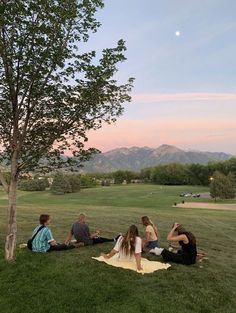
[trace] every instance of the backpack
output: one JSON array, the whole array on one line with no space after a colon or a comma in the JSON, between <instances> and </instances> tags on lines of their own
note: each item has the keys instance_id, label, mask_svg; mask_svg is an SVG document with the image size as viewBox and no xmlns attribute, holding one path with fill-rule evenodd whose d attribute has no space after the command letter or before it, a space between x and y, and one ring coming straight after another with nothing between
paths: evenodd
<instances>
[{"instance_id":1,"label":"backpack","mask_svg":"<svg viewBox=\"0 0 236 313\"><path fill-rule=\"evenodd\" d=\"M33 240L34 240L36 236L39 232L41 230L45 227L45 225L41 225L43 226L40 226L36 233L33 235L33 237L28 240L27 245L27 246L29 250L32 250L32 246Z\"/></svg>"}]
</instances>

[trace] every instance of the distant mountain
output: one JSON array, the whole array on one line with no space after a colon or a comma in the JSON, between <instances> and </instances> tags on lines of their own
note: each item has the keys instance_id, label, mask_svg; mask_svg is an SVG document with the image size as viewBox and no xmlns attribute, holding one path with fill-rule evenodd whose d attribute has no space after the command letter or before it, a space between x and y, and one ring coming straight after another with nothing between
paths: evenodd
<instances>
[{"instance_id":1,"label":"distant mountain","mask_svg":"<svg viewBox=\"0 0 236 313\"><path fill-rule=\"evenodd\" d=\"M120 169L125 170L139 171L143 168L154 166L162 164L166 164L174 162L177 162L185 164L190 163L195 163L206 164L210 161L224 161L230 159L232 155L221 152L211 152L189 151L185 151L178 148L174 146L164 144L156 149L145 147L120 148L116 149L97 155L92 159L84 164L83 172L110 172L115 171Z\"/></svg>"}]
</instances>

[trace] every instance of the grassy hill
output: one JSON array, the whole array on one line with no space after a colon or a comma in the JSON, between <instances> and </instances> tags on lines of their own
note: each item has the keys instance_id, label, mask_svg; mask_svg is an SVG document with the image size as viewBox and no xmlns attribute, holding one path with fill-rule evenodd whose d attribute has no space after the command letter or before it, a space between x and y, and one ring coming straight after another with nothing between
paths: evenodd
<instances>
[{"instance_id":1,"label":"grassy hill","mask_svg":"<svg viewBox=\"0 0 236 313\"><path fill-rule=\"evenodd\" d=\"M135 313L139 312L186 313L192 312L205 313L230 313L235 311L236 302L235 267L236 257L233 252L235 245L235 232L236 212L230 211L221 211L172 208L173 201L181 200L178 195L181 192L205 192L208 188L200 187L181 186L175 187L147 185L130 185L88 189L80 193L61 196L54 196L46 192L21 192L19 196L18 223L18 244L27 240L36 224L40 213L50 213L53 219L51 228L55 237L59 242L64 240L71 225L81 211L88 215L88 221L92 230L101 229L104 236L114 236L119 232L125 232L130 224L136 223L142 235L144 230L141 224L140 217L145 214L149 215L158 226L160 235L160 246L167 246L166 235L173 221L181 222L196 235L199 248L207 253L209 260L189 267L175 264L167 271L160 271L143 276L137 273L110 267L91 259L92 256L98 256L102 251L106 252L113 247L111 243L89 247L85 247L69 251L44 254L35 254L25 249L17 249L17 263L10 265L4 264L3 253L7 200L3 192L0 192L0 304L1 312L8 313L51 313L116 312ZM147 254L146 257L153 260L158 258Z\"/></svg>"}]
</instances>

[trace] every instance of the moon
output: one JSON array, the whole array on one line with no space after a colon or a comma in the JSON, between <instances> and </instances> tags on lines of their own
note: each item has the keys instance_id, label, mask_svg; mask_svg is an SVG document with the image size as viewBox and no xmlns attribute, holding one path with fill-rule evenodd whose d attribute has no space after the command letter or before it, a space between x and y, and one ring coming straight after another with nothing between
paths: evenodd
<instances>
[{"instance_id":1,"label":"moon","mask_svg":"<svg viewBox=\"0 0 236 313\"><path fill-rule=\"evenodd\" d=\"M178 38L180 35L180 31L176 31L175 34Z\"/></svg>"}]
</instances>

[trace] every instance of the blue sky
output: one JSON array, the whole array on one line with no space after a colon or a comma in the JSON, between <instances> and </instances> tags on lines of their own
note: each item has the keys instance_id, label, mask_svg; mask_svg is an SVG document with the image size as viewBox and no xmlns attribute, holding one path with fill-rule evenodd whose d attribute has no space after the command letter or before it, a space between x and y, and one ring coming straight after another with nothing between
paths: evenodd
<instances>
[{"instance_id":1,"label":"blue sky","mask_svg":"<svg viewBox=\"0 0 236 313\"><path fill-rule=\"evenodd\" d=\"M125 105L125 114L114 126L110 126L89 135L90 144L104 151L120 146L149 146L156 147L163 143L173 144L186 149L194 149L214 151L223 151L236 154L236 59L236 0L149 0L145 1L135 0L106 0L104 9L97 14L97 18L101 21L102 26L96 34L91 36L88 47L99 51L103 48L114 46L115 42L122 38L126 41L127 49L127 61L120 66L120 70L117 76L119 80L124 82L129 76L136 77L132 103ZM176 36L176 31L180 31L180 36ZM127 133L133 134L128 138Z\"/></svg>"}]
</instances>

